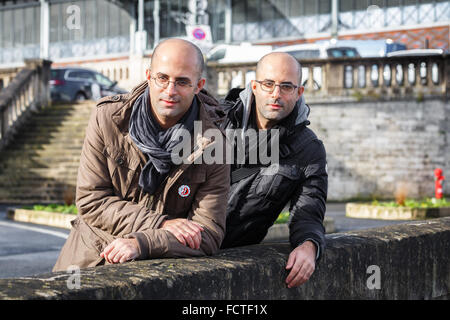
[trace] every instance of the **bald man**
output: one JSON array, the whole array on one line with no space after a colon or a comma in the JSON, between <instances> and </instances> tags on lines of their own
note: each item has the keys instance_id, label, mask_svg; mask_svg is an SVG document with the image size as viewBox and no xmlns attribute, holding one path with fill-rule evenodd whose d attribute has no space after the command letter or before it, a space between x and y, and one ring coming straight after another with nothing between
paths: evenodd
<instances>
[{"instance_id":1,"label":"bald man","mask_svg":"<svg viewBox=\"0 0 450 320\"><path fill-rule=\"evenodd\" d=\"M327 193L326 153L323 144L308 127L309 108L304 102L300 63L287 53L270 53L262 58L257 64L256 77L245 89L232 89L225 98L223 108L228 115L222 125L223 129L243 129L245 134L254 131L259 138L263 132L267 134L267 145L264 147L264 140L258 140L259 145L258 149L279 150L275 161L271 163L263 163L259 153L256 154L257 161L252 163L251 153L256 150L248 141L245 145L245 161L241 161L236 157L239 153L238 143L235 143L235 160L232 166L230 194L227 209L226 235L221 248L225 248L260 243L283 209L289 204L290 219L289 226L290 234L289 239L293 249L288 259L286 267L290 271L286 279L286 284L289 288L298 286L306 282L314 271L316 263L324 249L324 228L323 223ZM278 148L272 147L271 142L276 143Z\"/></svg>"},{"instance_id":2,"label":"bald man","mask_svg":"<svg viewBox=\"0 0 450 320\"><path fill-rule=\"evenodd\" d=\"M213 141L202 134L194 138L194 122L199 123L203 132L209 129L217 129L205 110L218 102L203 89L206 80L202 78L203 58L201 51L190 42L179 39L169 39L159 44L154 51L150 67L146 72L147 81L134 88L130 94L107 97L100 100L92 114L86 132L78 173L76 197L78 216L73 222L71 232L52 271L64 271L73 266L81 268L120 263L138 259L173 257L190 257L214 254L219 248L224 235L226 215L225 211L227 196L230 186L230 168L224 160L209 164L192 163L210 146L223 147L223 141ZM182 164L174 162L173 154L180 143L187 144L189 153L184 156Z\"/></svg>"}]
</instances>

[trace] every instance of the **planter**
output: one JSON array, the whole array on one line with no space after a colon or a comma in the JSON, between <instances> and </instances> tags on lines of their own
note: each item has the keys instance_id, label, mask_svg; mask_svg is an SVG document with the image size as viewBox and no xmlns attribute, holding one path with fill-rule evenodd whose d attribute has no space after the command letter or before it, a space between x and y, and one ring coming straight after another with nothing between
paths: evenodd
<instances>
[{"instance_id":1,"label":"planter","mask_svg":"<svg viewBox=\"0 0 450 320\"><path fill-rule=\"evenodd\" d=\"M7 214L7 218L11 220L22 222L44 225L61 228L70 229L71 227L70 221L74 220L76 217L76 215L70 214L59 213L43 211L39 211L23 209L9 209Z\"/></svg>"},{"instance_id":2,"label":"planter","mask_svg":"<svg viewBox=\"0 0 450 320\"><path fill-rule=\"evenodd\" d=\"M430 218L436 218L450 216L450 207L436 208L421 208L399 207L392 207L378 206L367 204L348 203L346 206L346 216L353 218L371 219L392 220L420 220Z\"/></svg>"}]
</instances>

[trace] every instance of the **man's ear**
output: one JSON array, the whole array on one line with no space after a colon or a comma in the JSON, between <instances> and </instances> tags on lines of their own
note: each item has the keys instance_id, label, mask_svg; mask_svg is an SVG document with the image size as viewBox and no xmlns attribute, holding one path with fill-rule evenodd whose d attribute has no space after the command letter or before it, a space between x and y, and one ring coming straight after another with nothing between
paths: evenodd
<instances>
[{"instance_id":1,"label":"man's ear","mask_svg":"<svg viewBox=\"0 0 450 320\"><path fill-rule=\"evenodd\" d=\"M195 90L195 94L198 94L204 86L206 82L206 79L205 78L201 78L197 83L197 86Z\"/></svg>"},{"instance_id":2,"label":"man's ear","mask_svg":"<svg viewBox=\"0 0 450 320\"><path fill-rule=\"evenodd\" d=\"M149 80L151 79L151 71L152 70L148 69L146 71L146 79Z\"/></svg>"},{"instance_id":3,"label":"man's ear","mask_svg":"<svg viewBox=\"0 0 450 320\"><path fill-rule=\"evenodd\" d=\"M251 88L254 95L255 93L257 82L255 80L251 80Z\"/></svg>"},{"instance_id":4,"label":"man's ear","mask_svg":"<svg viewBox=\"0 0 450 320\"><path fill-rule=\"evenodd\" d=\"M304 92L304 86L300 86L296 89L298 89L298 94L300 98L301 96Z\"/></svg>"}]
</instances>

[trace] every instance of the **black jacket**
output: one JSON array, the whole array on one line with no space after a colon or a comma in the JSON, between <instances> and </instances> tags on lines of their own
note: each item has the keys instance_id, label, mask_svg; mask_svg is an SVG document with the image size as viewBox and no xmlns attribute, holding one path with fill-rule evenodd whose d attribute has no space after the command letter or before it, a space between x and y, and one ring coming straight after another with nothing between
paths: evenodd
<instances>
[{"instance_id":1,"label":"black jacket","mask_svg":"<svg viewBox=\"0 0 450 320\"><path fill-rule=\"evenodd\" d=\"M289 239L292 246L296 247L308 239L319 245L317 258L319 260L325 246L323 221L326 207L328 177L326 167L326 152L323 144L307 126L310 121L296 119L294 114L300 107L300 100L290 116L281 121L279 128L285 130L280 139L280 153L278 170L273 166L259 166L259 171L232 183L227 208L226 234L222 244L223 248L254 244L261 242L285 206L289 204L290 219L289 224L290 235ZM226 130L245 127L246 103L251 106L251 100L243 102L243 89L232 89L221 104L222 109L217 111L221 117L221 127ZM236 172L238 165L232 165L232 171ZM250 117L255 116L249 112Z\"/></svg>"}]
</instances>

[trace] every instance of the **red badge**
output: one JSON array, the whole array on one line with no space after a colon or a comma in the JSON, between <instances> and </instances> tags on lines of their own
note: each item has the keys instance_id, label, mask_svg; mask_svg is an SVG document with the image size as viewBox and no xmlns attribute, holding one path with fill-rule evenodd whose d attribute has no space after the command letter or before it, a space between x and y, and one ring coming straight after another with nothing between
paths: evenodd
<instances>
[{"instance_id":1,"label":"red badge","mask_svg":"<svg viewBox=\"0 0 450 320\"><path fill-rule=\"evenodd\" d=\"M179 187L178 192L181 197L185 197L189 196L190 192L190 190L189 186L185 185L183 185Z\"/></svg>"}]
</instances>

